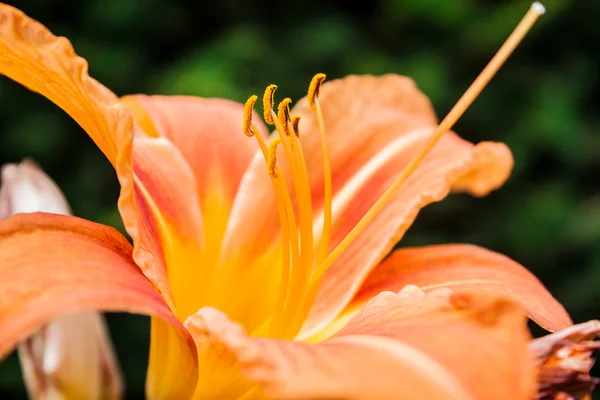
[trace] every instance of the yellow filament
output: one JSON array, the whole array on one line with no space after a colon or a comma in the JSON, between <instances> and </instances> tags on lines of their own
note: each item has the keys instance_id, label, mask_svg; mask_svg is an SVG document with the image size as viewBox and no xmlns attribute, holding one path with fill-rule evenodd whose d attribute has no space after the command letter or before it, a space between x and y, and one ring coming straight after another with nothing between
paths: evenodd
<instances>
[{"instance_id":1,"label":"yellow filament","mask_svg":"<svg viewBox=\"0 0 600 400\"><path fill-rule=\"evenodd\" d=\"M449 131L454 124L472 103L518 45L537 19L544 12L539 3L534 4L492 59L438 126L419 154L415 157L386 191L350 232L314 271L311 277L311 285L316 285L326 271L333 263L352 243L365 228L386 205L443 135Z\"/></svg>"},{"instance_id":2,"label":"yellow filament","mask_svg":"<svg viewBox=\"0 0 600 400\"><path fill-rule=\"evenodd\" d=\"M267 124L271 125L275 124L272 115L273 115L274 101L274 94L277 88L277 85L270 84L266 89L263 96L263 101L264 119Z\"/></svg>"},{"instance_id":3,"label":"yellow filament","mask_svg":"<svg viewBox=\"0 0 600 400\"><path fill-rule=\"evenodd\" d=\"M282 252L283 260L280 290L270 324L271 328L271 333L274 337L278 337L285 329L282 323L285 322L285 314L286 304L289 298L289 294L292 283L295 276L292 273L297 271L292 267L298 264L299 260L298 237L296 221L288 188L285 179L278 179L281 175L279 168L276 168L273 184L276 190L276 195L280 197L283 203L287 217L286 223L289 234L286 236L283 232L284 227L282 224Z\"/></svg>"},{"instance_id":4,"label":"yellow filament","mask_svg":"<svg viewBox=\"0 0 600 400\"><path fill-rule=\"evenodd\" d=\"M303 297L310 275L313 263L313 254L312 207L310 191L310 184L302 150L296 135L287 135L279 120L278 116L273 113L273 119L285 150L288 161L292 172L292 176L298 205L300 238L299 239L299 248L300 257L299 261L292 266L292 274L289 293L284 312L284 321L288 314L296 312L298 304ZM284 335L288 332L289 328L287 325Z\"/></svg>"},{"instance_id":5,"label":"yellow filament","mask_svg":"<svg viewBox=\"0 0 600 400\"><path fill-rule=\"evenodd\" d=\"M327 256L329 246L332 221L332 179L330 162L327 145L324 120L321 106L317 97L315 97L314 102L320 134L322 150L323 162L324 186L324 195L323 210L324 214L322 236L320 241L319 256L318 263L322 262Z\"/></svg>"},{"instance_id":6,"label":"yellow filament","mask_svg":"<svg viewBox=\"0 0 600 400\"><path fill-rule=\"evenodd\" d=\"M267 146L261 134L255 135L256 130L252 125L252 117L253 107L257 97L252 95L246 103L244 114L244 129L250 131L257 140L268 168L276 198L281 229L282 253L282 265L280 290L272 319L258 328L256 334L266 335L270 333L276 336L281 329L281 320L290 285L290 273L292 265L297 265L299 258L297 226L290 195L285 179L280 179L281 172L277 165L276 150L282 139L277 137Z\"/></svg>"}]
</instances>

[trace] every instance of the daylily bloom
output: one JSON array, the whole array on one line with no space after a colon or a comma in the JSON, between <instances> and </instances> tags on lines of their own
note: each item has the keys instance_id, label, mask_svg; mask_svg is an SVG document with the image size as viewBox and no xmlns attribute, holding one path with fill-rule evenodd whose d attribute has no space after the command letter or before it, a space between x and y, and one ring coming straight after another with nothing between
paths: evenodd
<instances>
[{"instance_id":1,"label":"daylily bloom","mask_svg":"<svg viewBox=\"0 0 600 400\"><path fill-rule=\"evenodd\" d=\"M42 330L30 338L19 346L19 356L30 399L70 399L75 398L94 399L115 398L120 396L122 386L117 364L103 317L95 311L86 311L61 317L44 326ZM16 214L41 211L69 215L71 211L66 199L57 185L31 160L26 160L18 164L5 164L1 170L0 203L0 219Z\"/></svg>"},{"instance_id":2,"label":"daylily bloom","mask_svg":"<svg viewBox=\"0 0 600 400\"><path fill-rule=\"evenodd\" d=\"M246 106L220 99L136 95L121 99L87 75L87 63L75 54L67 39L54 37L47 29L10 6L0 5L0 72L55 102L77 121L114 165L121 184L119 210L134 247L114 229L73 217L45 214L19 215L0 222L0 358L55 316L86 309L133 312L152 315L147 395L154 399L315 398L373 399L531 399L535 394L535 366L528 350L529 337L523 312L550 331L571 326L569 315L534 276L514 260L476 246L452 245L397 250L384 260L424 206L458 190L481 196L500 186L507 179L514 160L504 144L487 142L472 145L448 130L526 33L543 9L536 3L490 64L451 113L439 125L430 103L410 79L395 75L349 77L327 83L318 74L310 85L309 95L290 110L288 98L274 112L274 85L268 88L263 99L265 120L277 129L270 137L252 110L256 97L251 97Z\"/></svg>"}]
</instances>

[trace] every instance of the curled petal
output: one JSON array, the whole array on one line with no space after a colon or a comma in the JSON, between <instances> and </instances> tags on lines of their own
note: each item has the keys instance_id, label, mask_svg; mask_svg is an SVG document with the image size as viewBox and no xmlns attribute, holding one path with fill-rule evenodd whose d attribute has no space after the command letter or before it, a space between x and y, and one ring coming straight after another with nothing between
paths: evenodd
<instances>
[{"instance_id":1,"label":"curled petal","mask_svg":"<svg viewBox=\"0 0 600 400\"><path fill-rule=\"evenodd\" d=\"M572 324L570 317L563 307L534 275L515 261L505 256L474 245L449 244L416 248L406 248L397 250L372 272L363 284L352 303L351 308L365 302L383 290L396 291L410 284L416 285L426 292L442 288L466 290L483 290L493 294L504 296L520 304L533 320L546 329L553 331L564 329Z\"/></svg>"},{"instance_id":2,"label":"curled petal","mask_svg":"<svg viewBox=\"0 0 600 400\"><path fill-rule=\"evenodd\" d=\"M593 354L600 348L600 342L594 340L600 333L600 321L595 320L575 325L558 332L531 341L528 348L533 355L538 372L538 390L536 399L543 400L552 400L561 398L570 399L582 399L591 398L591 393L598 382L598 378L592 378L589 373L595 361Z\"/></svg>"},{"instance_id":3,"label":"curled petal","mask_svg":"<svg viewBox=\"0 0 600 400\"><path fill-rule=\"evenodd\" d=\"M63 109L84 129L112 163L116 165L122 143L131 133L131 118L118 99L113 93L88 75L88 65L84 59L76 55L70 42L65 37L56 37L41 24L29 18L22 11L5 4L0 4L0 74L5 75L33 91L41 94Z\"/></svg>"},{"instance_id":4,"label":"curled petal","mask_svg":"<svg viewBox=\"0 0 600 400\"><path fill-rule=\"evenodd\" d=\"M375 299L337 335L322 343L314 344L248 337L241 326L228 320L226 316L214 309L204 308L185 323L196 341L208 342L219 351L224 359L235 361L246 379L256 383L269 398L288 399L340 398L349 399L412 399L416 398L455 399L515 399L530 400L533 394L534 374L526 346L529 338L524 317L514 304L498 298L476 294L450 294L446 292L426 295L417 288L412 287L398 294L385 293Z\"/></svg>"},{"instance_id":5,"label":"curled petal","mask_svg":"<svg viewBox=\"0 0 600 400\"><path fill-rule=\"evenodd\" d=\"M119 208L127 231L134 240L136 261L150 278L157 282L164 269L160 253L154 240L153 226L139 217L144 211L139 199L135 197L132 155L132 145L134 132L140 129L134 125L132 116L116 95L88 75L88 63L76 54L70 42L65 37L56 37L40 23L33 20L17 9L5 4L0 5L0 73L5 75L32 90L41 94L56 104L70 115L88 134L104 153L115 168L121 185ZM168 288L157 285L169 302Z\"/></svg>"},{"instance_id":6,"label":"curled petal","mask_svg":"<svg viewBox=\"0 0 600 400\"><path fill-rule=\"evenodd\" d=\"M0 320L0 358L5 357L16 345L38 330L49 321L65 314L92 309L137 313L161 317L180 329L182 337L186 337L183 328L158 293L143 275L131 259L131 246L123 236L111 228L73 217L51 214L36 213L17 215L0 221Z\"/></svg>"}]
</instances>

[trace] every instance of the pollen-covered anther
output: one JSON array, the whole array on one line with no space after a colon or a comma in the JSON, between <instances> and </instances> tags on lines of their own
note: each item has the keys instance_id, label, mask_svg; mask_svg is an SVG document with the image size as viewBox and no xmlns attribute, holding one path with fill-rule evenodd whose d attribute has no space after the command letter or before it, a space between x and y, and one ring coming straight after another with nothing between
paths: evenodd
<instances>
[{"instance_id":1,"label":"pollen-covered anther","mask_svg":"<svg viewBox=\"0 0 600 400\"><path fill-rule=\"evenodd\" d=\"M290 135L289 122L290 124L290 110L289 106L291 102L291 98L285 98L279 103L277 115L281 125L287 135Z\"/></svg>"},{"instance_id":2,"label":"pollen-covered anther","mask_svg":"<svg viewBox=\"0 0 600 400\"><path fill-rule=\"evenodd\" d=\"M315 101L319 94L322 83L326 80L326 75L322 73L317 73L312 79L309 86L308 95L308 101L309 105L313 110L315 107Z\"/></svg>"},{"instance_id":3,"label":"pollen-covered anther","mask_svg":"<svg viewBox=\"0 0 600 400\"><path fill-rule=\"evenodd\" d=\"M298 115L296 115L291 117L291 123L294 133L298 138L300 133L299 128L300 116Z\"/></svg>"},{"instance_id":4,"label":"pollen-covered anther","mask_svg":"<svg viewBox=\"0 0 600 400\"><path fill-rule=\"evenodd\" d=\"M256 95L252 95L246 102L244 108L243 131L245 135L249 137L253 137L256 133L252 125L252 121L253 109L256 101L258 97Z\"/></svg>"},{"instance_id":5,"label":"pollen-covered anther","mask_svg":"<svg viewBox=\"0 0 600 400\"><path fill-rule=\"evenodd\" d=\"M279 137L274 138L269 145L268 158L268 170L270 175L275 178L277 177L277 156L276 154L278 145L281 143L281 138Z\"/></svg>"},{"instance_id":6,"label":"pollen-covered anther","mask_svg":"<svg viewBox=\"0 0 600 400\"><path fill-rule=\"evenodd\" d=\"M273 118L274 102L274 94L277 89L277 85L271 84L266 88L264 93L263 100L264 119L267 124L272 125L276 124Z\"/></svg>"}]
</instances>

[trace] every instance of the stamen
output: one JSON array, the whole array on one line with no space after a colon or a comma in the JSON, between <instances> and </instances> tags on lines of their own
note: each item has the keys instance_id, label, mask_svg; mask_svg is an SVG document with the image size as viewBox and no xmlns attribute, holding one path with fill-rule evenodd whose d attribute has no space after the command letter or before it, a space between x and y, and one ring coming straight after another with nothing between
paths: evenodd
<instances>
[{"instance_id":1,"label":"stamen","mask_svg":"<svg viewBox=\"0 0 600 400\"><path fill-rule=\"evenodd\" d=\"M333 263L352 243L365 228L386 205L414 171L443 135L448 132L458 119L467 109L514 50L544 10L540 8L539 3L534 3L528 12L492 59L438 126L419 154L415 157L386 191L348 234L329 255L314 271L311 277L311 285L317 285L324 273Z\"/></svg>"},{"instance_id":2,"label":"stamen","mask_svg":"<svg viewBox=\"0 0 600 400\"><path fill-rule=\"evenodd\" d=\"M291 98L286 98L280 102L278 108L278 118L280 123L284 130L286 135L290 135L290 131L288 125L290 121L290 111L289 106L291 102Z\"/></svg>"},{"instance_id":3,"label":"stamen","mask_svg":"<svg viewBox=\"0 0 600 400\"><path fill-rule=\"evenodd\" d=\"M299 262L292 264L292 276L290 280L290 288L284 312L284 321L288 320L287 316L296 313L298 304L305 295L304 291L308 289L307 285L309 280L314 260L314 249L312 223L312 204L310 192L310 185L305 161L301 146L296 135L287 135L278 116L273 113L273 119L285 150L290 167L297 201L299 225L299 253L300 257ZM289 333L289 327L285 326L285 332Z\"/></svg>"},{"instance_id":4,"label":"stamen","mask_svg":"<svg viewBox=\"0 0 600 400\"><path fill-rule=\"evenodd\" d=\"M249 137L255 137L259 145L265 161L269 160L268 159L268 150L266 145L264 139L260 133L258 135L256 134L257 130L252 124L253 108L255 103L257 99L257 95L252 95L247 101L244 108L244 116L243 129L245 134Z\"/></svg>"},{"instance_id":5,"label":"stamen","mask_svg":"<svg viewBox=\"0 0 600 400\"><path fill-rule=\"evenodd\" d=\"M266 123L270 125L274 125L274 121L272 116L274 107L274 94L278 86L271 84L266 89L264 93L263 99L264 119Z\"/></svg>"},{"instance_id":6,"label":"stamen","mask_svg":"<svg viewBox=\"0 0 600 400\"><path fill-rule=\"evenodd\" d=\"M315 106L315 99L318 97L322 83L326 80L326 75L322 73L317 73L312 79L309 86L308 95L308 104L313 110Z\"/></svg>"},{"instance_id":7,"label":"stamen","mask_svg":"<svg viewBox=\"0 0 600 400\"><path fill-rule=\"evenodd\" d=\"M280 208L280 222L282 230L282 254L283 258L280 285L280 289L274 311L269 326L274 337L276 337L286 330L284 324L285 320L285 310L292 284L297 268L299 260L298 233L294 212L289 191L285 179L279 179L280 172L276 166L276 176L272 178L278 204L282 203L283 209ZM286 222L282 221L282 212L285 212L287 218Z\"/></svg>"},{"instance_id":8,"label":"stamen","mask_svg":"<svg viewBox=\"0 0 600 400\"><path fill-rule=\"evenodd\" d=\"M327 256L329 248L331 227L332 223L332 182L330 161L328 152L325 127L324 119L321 106L318 98L321 86L326 78L326 74L320 73L314 76L309 87L308 96L308 100L309 104L316 114L319 128L323 160L324 192L324 197L323 210L324 214L322 235L319 243L318 258L319 263L323 261Z\"/></svg>"},{"instance_id":9,"label":"stamen","mask_svg":"<svg viewBox=\"0 0 600 400\"><path fill-rule=\"evenodd\" d=\"M277 163L277 159L276 155L277 147L281 143L281 139L282 138L278 137L273 139L269 145L268 154L268 167L269 173L273 178L278 176L276 169Z\"/></svg>"},{"instance_id":10,"label":"stamen","mask_svg":"<svg viewBox=\"0 0 600 400\"><path fill-rule=\"evenodd\" d=\"M247 137L253 137L256 133L252 126L253 107L258 97L254 95L249 98L245 104L244 108L243 131Z\"/></svg>"},{"instance_id":11,"label":"stamen","mask_svg":"<svg viewBox=\"0 0 600 400\"><path fill-rule=\"evenodd\" d=\"M279 179L282 175L281 171L277 165L277 146L282 143L281 137L274 138L268 148L263 137L252 124L253 107L258 96L251 96L246 103L244 110L244 133L248 136L254 136L258 142L265 160L275 193L281 229L282 261L281 279L280 288L273 316L257 328L263 337L269 334L276 335L286 329L282 322L291 284L291 274L294 270L293 266L299 264L300 257L299 253L298 230L290 194L285 179ZM273 96L276 86L272 85L266 89L264 98L265 112L269 112L272 121L277 125L277 118L273 119Z\"/></svg>"},{"instance_id":12,"label":"stamen","mask_svg":"<svg viewBox=\"0 0 600 400\"><path fill-rule=\"evenodd\" d=\"M291 117L291 122L292 128L296 137L299 137L300 132L299 129L299 124L301 117L298 115L296 115Z\"/></svg>"}]
</instances>

